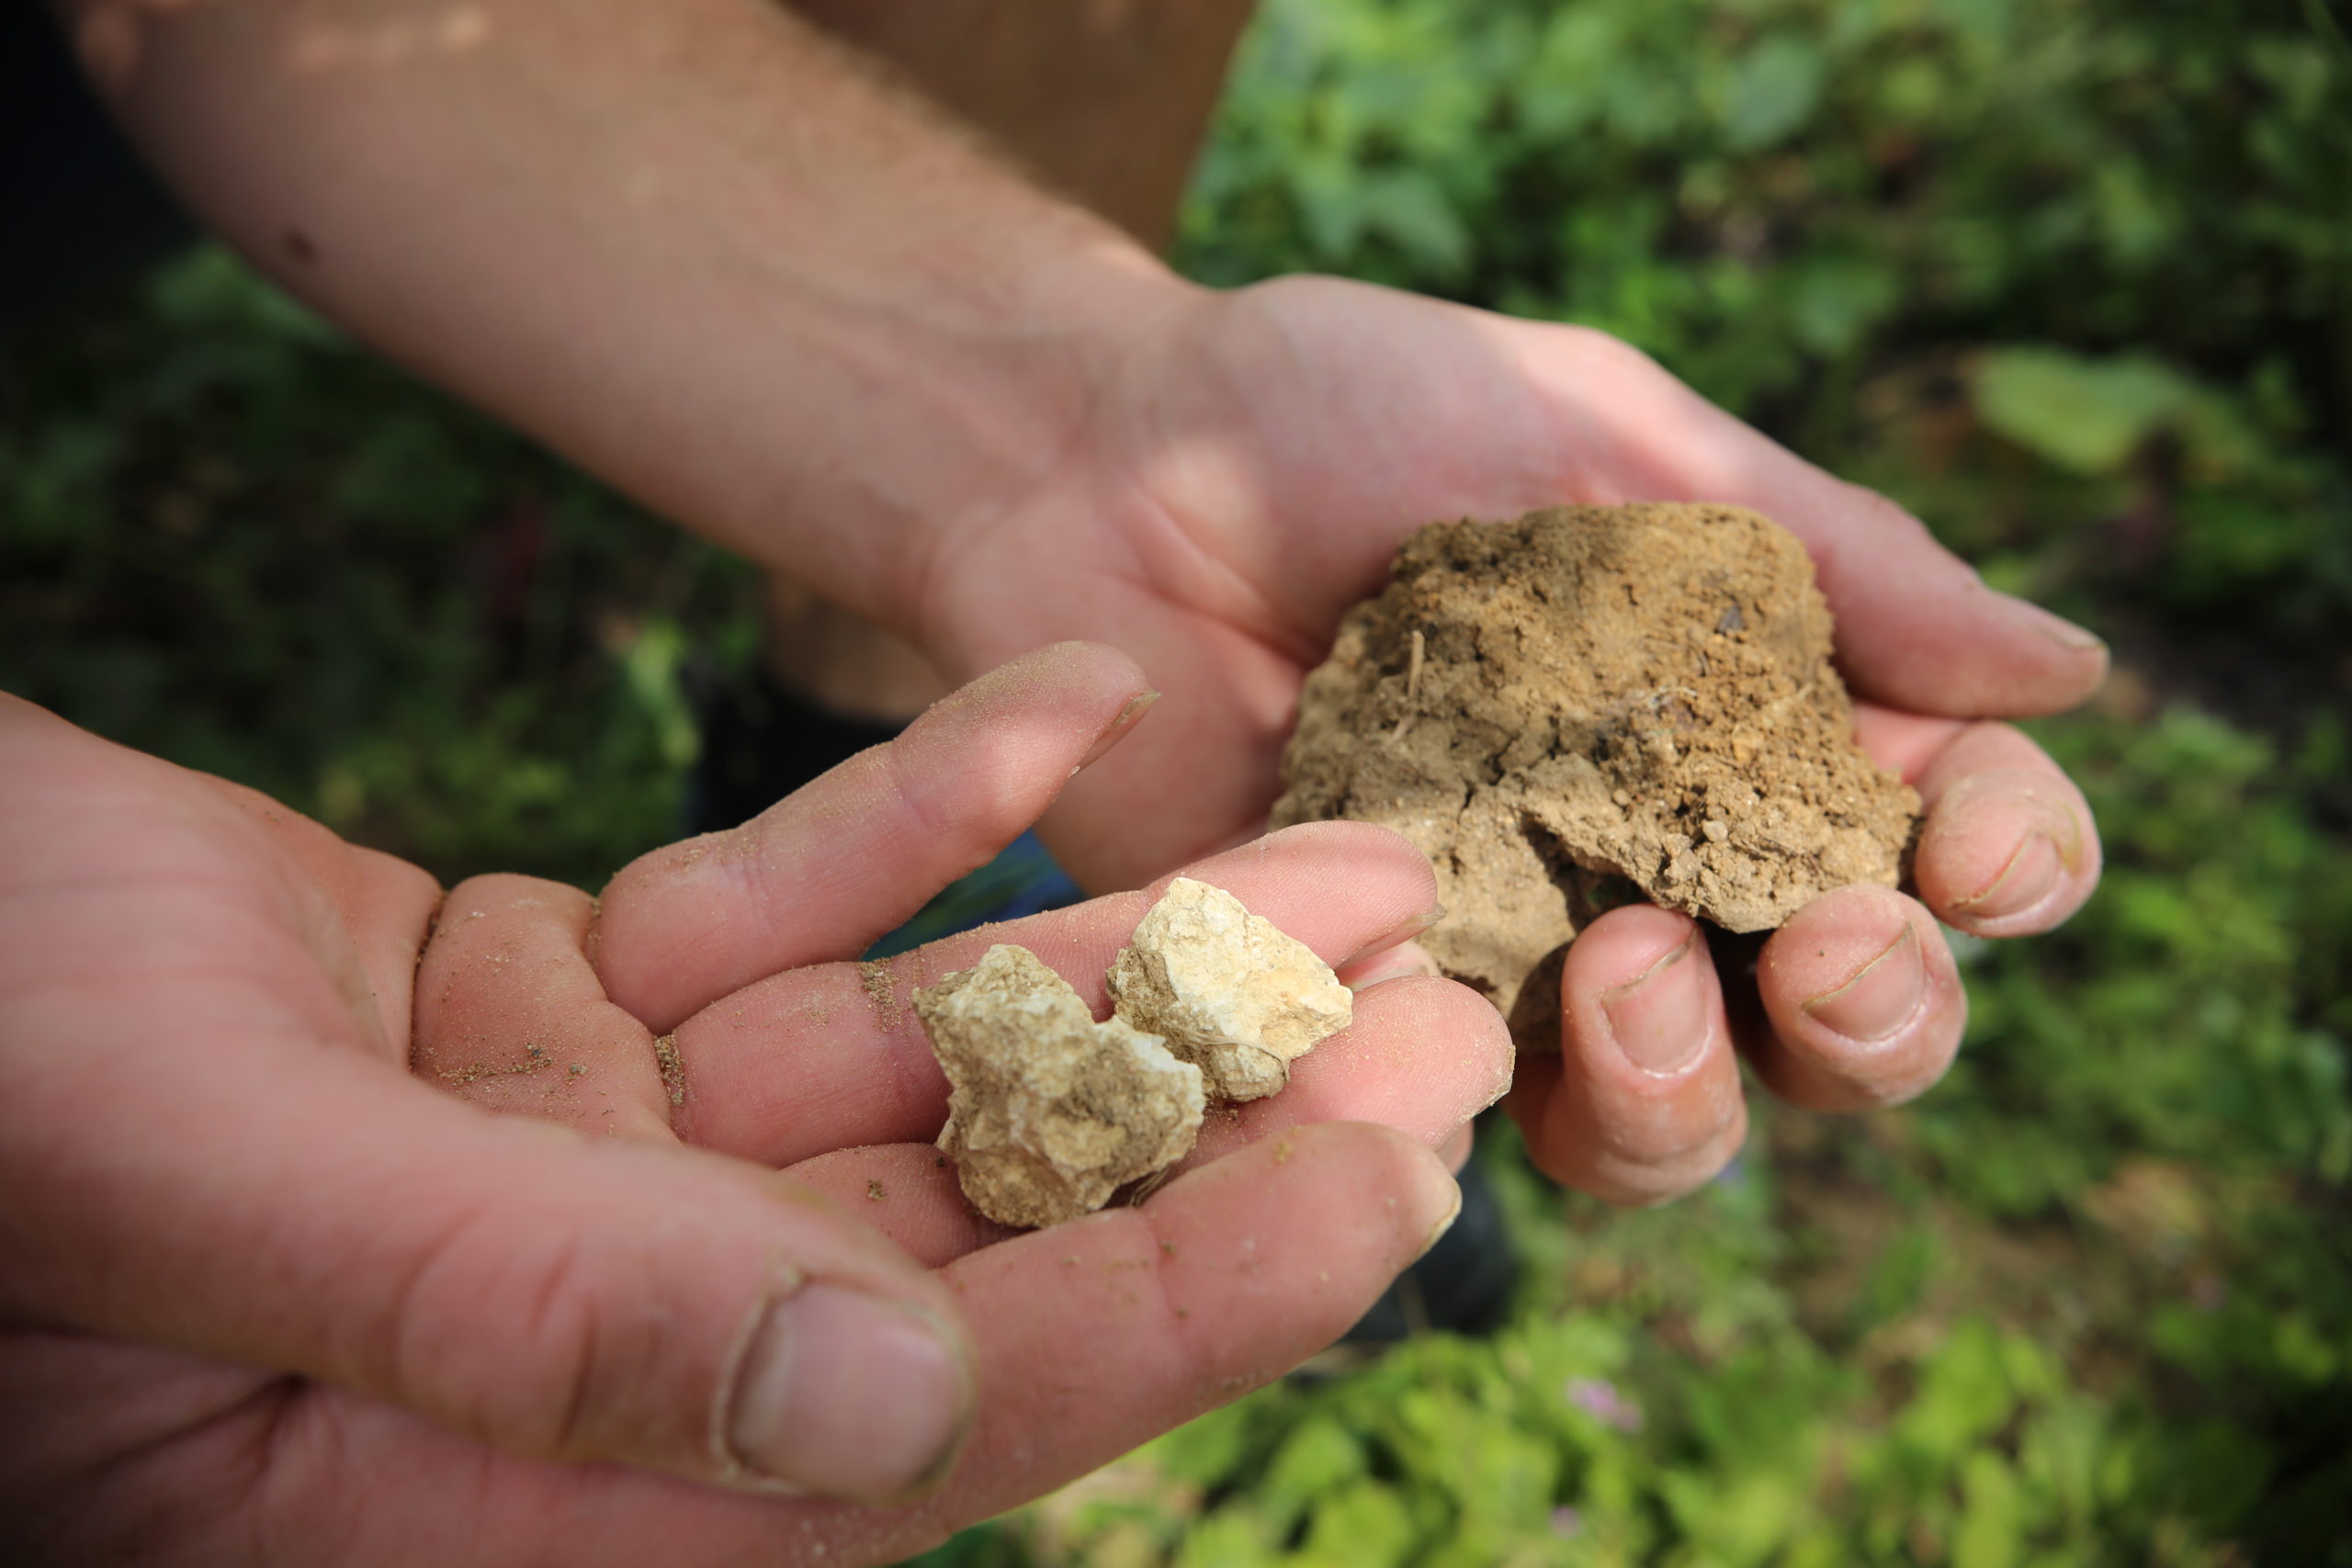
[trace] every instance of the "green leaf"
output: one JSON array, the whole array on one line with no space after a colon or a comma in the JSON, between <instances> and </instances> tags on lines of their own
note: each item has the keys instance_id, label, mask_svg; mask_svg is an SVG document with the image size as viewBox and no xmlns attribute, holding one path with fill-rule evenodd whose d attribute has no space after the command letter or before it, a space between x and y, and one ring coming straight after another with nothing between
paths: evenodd
<instances>
[{"instance_id":1,"label":"green leaf","mask_svg":"<svg viewBox=\"0 0 2352 1568\"><path fill-rule=\"evenodd\" d=\"M1357 1478L1365 1470L1366 1459L1362 1444L1342 1424L1327 1416L1311 1417L1294 1429L1275 1452L1258 1495L1272 1521L1284 1529L1317 1498Z\"/></svg>"},{"instance_id":2,"label":"green leaf","mask_svg":"<svg viewBox=\"0 0 2352 1568\"><path fill-rule=\"evenodd\" d=\"M1172 1557L1170 1568L1260 1568L1275 1561L1278 1553L1271 1542L1276 1533L1260 1515L1246 1506L1227 1507L1191 1523Z\"/></svg>"},{"instance_id":3,"label":"green leaf","mask_svg":"<svg viewBox=\"0 0 2352 1568\"><path fill-rule=\"evenodd\" d=\"M1897 1431L1915 1451L1938 1461L1951 1462L2006 1422L2017 1405L2006 1372L2000 1337L1988 1324L1973 1319L1957 1325L1927 1364L1917 1395L1899 1419Z\"/></svg>"},{"instance_id":4,"label":"green leaf","mask_svg":"<svg viewBox=\"0 0 2352 1568\"><path fill-rule=\"evenodd\" d=\"M2165 365L2140 355L2097 360L2046 348L2019 347L1989 351L1979 360L1972 386L1975 410L1986 427L2060 467L2085 476L2119 470L2147 439L2188 411L2196 391L2191 382Z\"/></svg>"},{"instance_id":5,"label":"green leaf","mask_svg":"<svg viewBox=\"0 0 2352 1568\"><path fill-rule=\"evenodd\" d=\"M1802 34L1783 31L1768 34L1742 57L1734 74L1724 116L1724 128L1728 143L1736 151L1757 152L1781 141L1810 117L1820 99L1827 64L1820 47Z\"/></svg>"},{"instance_id":6,"label":"green leaf","mask_svg":"<svg viewBox=\"0 0 2352 1568\"><path fill-rule=\"evenodd\" d=\"M1253 1404L1242 1403L1227 1405L1199 1417L1154 1441L1146 1450L1161 1471L1173 1477L1205 1488L1224 1481L1240 1466L1249 1452Z\"/></svg>"},{"instance_id":7,"label":"green leaf","mask_svg":"<svg viewBox=\"0 0 2352 1568\"><path fill-rule=\"evenodd\" d=\"M1394 1568L1410 1559L1419 1540L1410 1512L1392 1491L1369 1481L1357 1483L1320 1501L1315 1507L1301 1561L1338 1568Z\"/></svg>"},{"instance_id":8,"label":"green leaf","mask_svg":"<svg viewBox=\"0 0 2352 1568\"><path fill-rule=\"evenodd\" d=\"M1790 323L1796 341L1807 351L1826 358L1848 354L1900 303L1901 288L1895 271L1882 261L1855 258L1828 258L1797 270L1789 303Z\"/></svg>"},{"instance_id":9,"label":"green leaf","mask_svg":"<svg viewBox=\"0 0 2352 1568\"><path fill-rule=\"evenodd\" d=\"M1427 174L1410 171L1367 177L1359 190L1357 218L1364 229L1385 236L1437 276L1453 276L1467 266L1471 254L1471 239L1441 186Z\"/></svg>"},{"instance_id":10,"label":"green leaf","mask_svg":"<svg viewBox=\"0 0 2352 1568\"><path fill-rule=\"evenodd\" d=\"M2024 1506L2015 1473L2006 1461L1991 1451L1979 1450L1970 1455L1962 1471L1962 1513L1952 1540L1951 1568L2014 1568L2019 1558L2024 1538Z\"/></svg>"}]
</instances>

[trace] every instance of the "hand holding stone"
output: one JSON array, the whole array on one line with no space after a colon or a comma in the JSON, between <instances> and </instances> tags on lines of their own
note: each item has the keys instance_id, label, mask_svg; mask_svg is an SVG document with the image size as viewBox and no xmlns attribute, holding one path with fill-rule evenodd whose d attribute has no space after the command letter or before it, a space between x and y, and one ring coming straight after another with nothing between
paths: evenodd
<instances>
[{"instance_id":1,"label":"hand holding stone","mask_svg":"<svg viewBox=\"0 0 2352 1568\"><path fill-rule=\"evenodd\" d=\"M1140 710L1141 676L1110 649L1057 647L998 672L741 829L659 852L621 873L602 899L529 877L476 877L441 899L429 878L245 791L140 757L0 697L0 1054L14 1090L0 1109L0 1227L8 1237L0 1339L0 1555L19 1562L237 1558L266 1539L291 1556L359 1562L775 1563L890 1562L1041 1492L1296 1362L1340 1332L1449 1217L1454 1189L1430 1153L1507 1082L1506 1043L1475 997L1430 978L1377 986L1272 1109L1223 1123L1149 1201L1023 1238L975 1220L932 1150L946 1093L908 1005L916 988L978 958L985 935L861 966L863 947L1020 830ZM1333 959L1376 953L1428 922L1431 887L1418 854L1381 830L1336 823L1274 836L1203 865ZM1102 973L1150 900L1134 894L1018 922L1010 932L1074 973Z\"/></svg>"}]
</instances>

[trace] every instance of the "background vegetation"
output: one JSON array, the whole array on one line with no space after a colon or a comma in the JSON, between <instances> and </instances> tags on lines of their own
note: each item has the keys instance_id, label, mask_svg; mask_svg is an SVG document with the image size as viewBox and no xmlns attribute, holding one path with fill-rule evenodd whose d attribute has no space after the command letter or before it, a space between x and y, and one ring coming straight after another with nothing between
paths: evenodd
<instances>
[{"instance_id":1,"label":"background vegetation","mask_svg":"<svg viewBox=\"0 0 2352 1568\"><path fill-rule=\"evenodd\" d=\"M1960 1068L1917 1108L1852 1122L1771 1112L1726 1179L1669 1211L1621 1215L1547 1188L1499 1132L1484 1142L1532 1255L1521 1310L1497 1341L1421 1340L1352 1375L1273 1388L933 1555L940 1564L1798 1564L2352 1563L2352 58L2343 6L2320 0L1265 0L1189 212L1184 264L1219 282L1312 266L1616 331L1808 455L1900 497L2000 583L2049 600L2116 641L2119 675L2092 710L2039 728L2089 791L2112 855L2101 897L2054 939L1966 951L1975 1014ZM695 744L687 682L747 660L755 628L742 572L352 348L212 250L175 262L110 314L12 345L0 362L0 683L128 742L242 778L449 877L494 864L594 882L674 829Z\"/></svg>"}]
</instances>

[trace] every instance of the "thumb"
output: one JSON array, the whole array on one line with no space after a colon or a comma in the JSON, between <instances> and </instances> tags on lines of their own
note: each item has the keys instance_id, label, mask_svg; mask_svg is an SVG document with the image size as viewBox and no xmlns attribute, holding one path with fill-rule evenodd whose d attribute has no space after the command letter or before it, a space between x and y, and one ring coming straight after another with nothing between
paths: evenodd
<instances>
[{"instance_id":1,"label":"thumb","mask_svg":"<svg viewBox=\"0 0 2352 1568\"><path fill-rule=\"evenodd\" d=\"M754 1167L681 1147L587 1136L537 1121L488 1115L362 1059L309 1046L283 1052L263 1070L154 1077L64 1131L17 1127L0 1163L16 1218L0 1310L74 1329L300 1373L396 1404L500 1449L529 1458L618 1461L707 1482L880 1501L918 1492L946 1472L972 1415L971 1354L956 1310L938 1281L811 1191Z\"/></svg>"},{"instance_id":2,"label":"thumb","mask_svg":"<svg viewBox=\"0 0 2352 1568\"><path fill-rule=\"evenodd\" d=\"M879 1498L917 1486L945 1466L970 1416L971 1360L957 1314L938 1282L888 1244L771 1172L704 1152L586 1135L527 1118L491 1116L412 1077L368 992L413 983L379 941L356 948L333 900L279 835L214 786L0 697L0 1324L82 1332L319 1380L391 1402L518 1455L627 1461L689 1477ZM500 951L481 960L545 991L550 971ZM390 926L408 928L404 897L386 897Z\"/></svg>"}]
</instances>

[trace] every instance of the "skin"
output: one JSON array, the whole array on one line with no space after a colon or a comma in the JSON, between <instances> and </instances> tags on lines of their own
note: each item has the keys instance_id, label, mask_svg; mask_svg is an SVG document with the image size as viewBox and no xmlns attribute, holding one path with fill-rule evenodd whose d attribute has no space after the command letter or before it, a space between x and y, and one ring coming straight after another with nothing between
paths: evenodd
<instances>
[{"instance_id":1,"label":"skin","mask_svg":"<svg viewBox=\"0 0 2352 1568\"><path fill-rule=\"evenodd\" d=\"M1305 1061L1290 1093L1213 1125L1183 1171L1144 1202L1044 1233L1012 1235L972 1215L927 1143L944 1117L944 1086L908 1010L912 990L1005 940L1031 945L1101 1005L1101 975L1150 898L1130 893L922 950L893 961L887 1008L851 954L1039 811L1144 689L1139 670L1108 648L1048 648L957 694L897 743L849 761L745 829L660 852L622 872L597 906L577 890L518 876L481 876L449 891L248 791L112 747L13 698L0 700L0 1109L1 1536L10 1561L746 1562L887 1561L1048 1489L1276 1374L1335 1337L1452 1216L1454 1188L1431 1152L1505 1087L1509 1047L1489 1009L1446 981L1405 977L1363 994L1355 1025ZM915 1504L883 1508L785 1495L745 1465L733 1385L747 1310L828 1292L933 1327L951 1357L943 1438L895 1478L860 1472L842 1443L895 1440L841 1418L784 1449L801 1484L922 1493ZM1226 852L1195 868L1341 962L1391 945L1425 918L1433 884L1408 844L1374 829L1319 824Z\"/></svg>"},{"instance_id":2,"label":"skin","mask_svg":"<svg viewBox=\"0 0 2352 1568\"><path fill-rule=\"evenodd\" d=\"M1041 186L1122 228L1152 251L1164 252L1177 231L1182 201L1240 33L1255 9L1254 0L1035 0L1012 8L986 0L793 0L793 10L842 40L986 141L1001 158ZM828 711L902 725L949 688L922 650L770 565L766 663L773 679Z\"/></svg>"}]
</instances>

